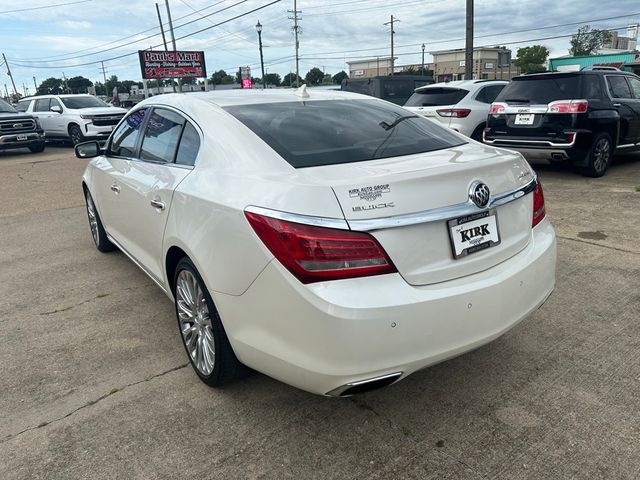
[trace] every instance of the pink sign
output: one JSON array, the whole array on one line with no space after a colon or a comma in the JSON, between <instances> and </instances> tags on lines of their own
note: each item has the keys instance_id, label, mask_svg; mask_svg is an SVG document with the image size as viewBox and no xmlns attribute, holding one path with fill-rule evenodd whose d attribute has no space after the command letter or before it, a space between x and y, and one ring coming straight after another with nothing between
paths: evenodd
<instances>
[{"instance_id":1,"label":"pink sign","mask_svg":"<svg viewBox=\"0 0 640 480\"><path fill-rule=\"evenodd\" d=\"M244 89L248 89L252 88L252 82L251 78L243 78L242 81L242 88Z\"/></svg>"}]
</instances>

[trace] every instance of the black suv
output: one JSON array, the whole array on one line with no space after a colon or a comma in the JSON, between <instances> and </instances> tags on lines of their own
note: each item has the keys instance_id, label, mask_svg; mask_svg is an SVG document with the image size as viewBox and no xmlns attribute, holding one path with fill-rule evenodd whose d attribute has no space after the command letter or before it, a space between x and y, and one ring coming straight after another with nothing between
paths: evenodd
<instances>
[{"instance_id":1,"label":"black suv","mask_svg":"<svg viewBox=\"0 0 640 480\"><path fill-rule=\"evenodd\" d=\"M35 117L20 113L4 100L0 99L0 150L20 148L29 148L33 153L42 152L45 148L45 137L43 131Z\"/></svg>"},{"instance_id":2,"label":"black suv","mask_svg":"<svg viewBox=\"0 0 640 480\"><path fill-rule=\"evenodd\" d=\"M586 176L597 177L602 176L610 165L613 152L630 151L640 149L640 76L610 68L575 72L535 74L516 77L501 92L491 107L483 137L484 143L520 151L528 160L571 161Z\"/></svg>"}]
</instances>

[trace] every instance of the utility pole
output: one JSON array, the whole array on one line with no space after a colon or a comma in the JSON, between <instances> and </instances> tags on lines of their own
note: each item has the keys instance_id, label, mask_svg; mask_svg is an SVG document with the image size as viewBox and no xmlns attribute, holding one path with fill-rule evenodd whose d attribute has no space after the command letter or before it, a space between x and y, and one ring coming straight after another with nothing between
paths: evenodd
<instances>
[{"instance_id":1,"label":"utility pole","mask_svg":"<svg viewBox=\"0 0 640 480\"><path fill-rule=\"evenodd\" d=\"M474 0L466 0L466 34L465 57L465 79L470 81L473 77L473 52L474 20Z\"/></svg>"},{"instance_id":2,"label":"utility pole","mask_svg":"<svg viewBox=\"0 0 640 480\"><path fill-rule=\"evenodd\" d=\"M421 75L425 75L424 68L424 60L425 48L425 44L423 43L421 47L422 51L422 55L421 70Z\"/></svg>"},{"instance_id":3,"label":"utility pole","mask_svg":"<svg viewBox=\"0 0 640 480\"><path fill-rule=\"evenodd\" d=\"M293 14L293 16L288 18L294 20L294 25L293 29L295 37L295 47L296 69L296 88L299 87L299 36L300 28L298 23L300 19L298 15L302 13L301 11L297 10L297 0L294 0L293 10L290 10L287 12Z\"/></svg>"},{"instance_id":4,"label":"utility pole","mask_svg":"<svg viewBox=\"0 0 640 480\"><path fill-rule=\"evenodd\" d=\"M390 20L391 21L384 24L385 26L390 24L391 46L391 68L390 75L394 75L394 63L395 65L394 56L394 33L395 35L394 26L394 21L400 21L392 16L391 14Z\"/></svg>"},{"instance_id":5,"label":"utility pole","mask_svg":"<svg viewBox=\"0 0 640 480\"><path fill-rule=\"evenodd\" d=\"M170 9L168 0L165 0L165 2L168 18L169 27L171 35L173 50L175 52L177 51L175 38ZM178 79L178 89L181 93L182 92L181 83L181 81L179 77ZM175 86L172 81L172 85L175 93Z\"/></svg>"},{"instance_id":6,"label":"utility pole","mask_svg":"<svg viewBox=\"0 0 640 480\"><path fill-rule=\"evenodd\" d=\"M103 75L105 86L107 81L105 68L104 66L104 63L105 62L101 61L101 68Z\"/></svg>"},{"instance_id":7,"label":"utility pole","mask_svg":"<svg viewBox=\"0 0 640 480\"><path fill-rule=\"evenodd\" d=\"M37 77L33 76L34 86L34 92L37 92L37 85L36 78Z\"/></svg>"},{"instance_id":8,"label":"utility pole","mask_svg":"<svg viewBox=\"0 0 640 480\"><path fill-rule=\"evenodd\" d=\"M11 80L14 92L16 96L16 102L17 100L18 94L13 77L10 70L10 67L7 61L4 52L2 55L5 64L7 68L7 73ZM6 84L5 87L6 89Z\"/></svg>"},{"instance_id":9,"label":"utility pole","mask_svg":"<svg viewBox=\"0 0 640 480\"><path fill-rule=\"evenodd\" d=\"M69 93L68 89L69 91L67 80L64 72L62 72L62 74L64 81L65 89L65 93Z\"/></svg>"},{"instance_id":10,"label":"utility pole","mask_svg":"<svg viewBox=\"0 0 640 480\"><path fill-rule=\"evenodd\" d=\"M159 23L160 30L162 35L163 42L165 49L165 51L168 51L166 38L162 22L158 3L155 4Z\"/></svg>"}]
</instances>

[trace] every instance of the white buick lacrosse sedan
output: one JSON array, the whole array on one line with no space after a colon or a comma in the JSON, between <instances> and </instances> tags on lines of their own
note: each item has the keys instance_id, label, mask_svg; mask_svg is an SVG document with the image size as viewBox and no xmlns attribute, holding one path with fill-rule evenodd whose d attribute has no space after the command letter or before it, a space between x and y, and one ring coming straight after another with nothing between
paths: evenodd
<instances>
[{"instance_id":1,"label":"white buick lacrosse sedan","mask_svg":"<svg viewBox=\"0 0 640 480\"><path fill-rule=\"evenodd\" d=\"M198 377L215 387L239 377L248 367L305 390L320 394L344 396L391 384L415 371L490 342L536 310L552 292L555 282L555 233L545 214L543 192L534 172L520 154L478 143L385 101L337 91L309 92L304 87L298 90L266 90L164 95L144 100L125 116L102 149L95 141L76 146L79 158L92 158L82 179L91 233L99 251L122 250L174 301L177 321L186 353Z\"/></svg>"}]
</instances>

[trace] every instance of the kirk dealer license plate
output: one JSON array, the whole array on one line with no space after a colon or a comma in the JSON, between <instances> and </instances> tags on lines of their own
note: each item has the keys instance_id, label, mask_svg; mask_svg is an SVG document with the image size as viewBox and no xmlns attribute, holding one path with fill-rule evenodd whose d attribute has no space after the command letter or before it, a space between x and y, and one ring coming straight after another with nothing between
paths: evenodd
<instances>
[{"instance_id":1,"label":"kirk dealer license plate","mask_svg":"<svg viewBox=\"0 0 640 480\"><path fill-rule=\"evenodd\" d=\"M534 114L517 114L515 118L515 125L533 125L535 117Z\"/></svg>"},{"instance_id":2,"label":"kirk dealer license plate","mask_svg":"<svg viewBox=\"0 0 640 480\"><path fill-rule=\"evenodd\" d=\"M448 221L449 231L454 258L458 259L467 255L481 251L499 244L500 240L497 218L497 213L494 208L493 210L482 212L451 220Z\"/></svg>"}]
</instances>

